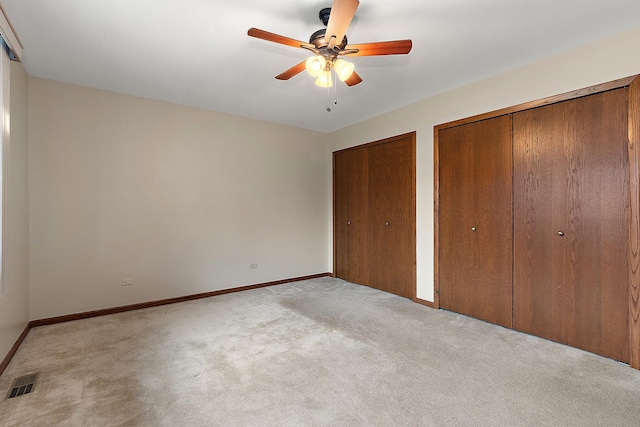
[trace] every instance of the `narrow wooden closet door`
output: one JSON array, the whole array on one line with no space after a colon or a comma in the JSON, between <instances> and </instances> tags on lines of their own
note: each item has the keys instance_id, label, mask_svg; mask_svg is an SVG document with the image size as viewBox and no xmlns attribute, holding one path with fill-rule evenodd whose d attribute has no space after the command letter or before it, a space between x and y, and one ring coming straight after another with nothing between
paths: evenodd
<instances>
[{"instance_id":1,"label":"narrow wooden closet door","mask_svg":"<svg viewBox=\"0 0 640 427\"><path fill-rule=\"evenodd\" d=\"M349 272L349 229L348 225L349 219L349 157L346 151L334 153L333 163L334 207L334 273L336 277L348 280Z\"/></svg>"},{"instance_id":2,"label":"narrow wooden closet door","mask_svg":"<svg viewBox=\"0 0 640 427\"><path fill-rule=\"evenodd\" d=\"M392 293L409 298L414 298L416 280L415 209L415 138L410 135L389 142L369 147L369 165L370 239L371 273L370 280L371 286Z\"/></svg>"},{"instance_id":3,"label":"narrow wooden closet door","mask_svg":"<svg viewBox=\"0 0 640 427\"><path fill-rule=\"evenodd\" d=\"M619 360L627 361L629 356L628 317L628 272L627 267L628 223L627 89L611 91L514 114L514 328Z\"/></svg>"},{"instance_id":4,"label":"narrow wooden closet door","mask_svg":"<svg viewBox=\"0 0 640 427\"><path fill-rule=\"evenodd\" d=\"M369 279L368 252L368 182L367 151L362 149L347 150L334 153L334 249L334 272L337 277L354 283L367 284Z\"/></svg>"},{"instance_id":5,"label":"narrow wooden closet door","mask_svg":"<svg viewBox=\"0 0 640 427\"><path fill-rule=\"evenodd\" d=\"M364 285L368 284L370 271L369 262L369 236L368 165L368 153L364 148L346 151L349 159L349 218L348 222L349 234L349 273L346 279L351 282Z\"/></svg>"},{"instance_id":6,"label":"narrow wooden closet door","mask_svg":"<svg viewBox=\"0 0 640 427\"><path fill-rule=\"evenodd\" d=\"M438 261L438 280L440 304L442 308L508 327L512 326L512 197L511 116L502 116L491 119L441 130L438 136L438 185L439 191L438 230L439 234Z\"/></svg>"}]
</instances>

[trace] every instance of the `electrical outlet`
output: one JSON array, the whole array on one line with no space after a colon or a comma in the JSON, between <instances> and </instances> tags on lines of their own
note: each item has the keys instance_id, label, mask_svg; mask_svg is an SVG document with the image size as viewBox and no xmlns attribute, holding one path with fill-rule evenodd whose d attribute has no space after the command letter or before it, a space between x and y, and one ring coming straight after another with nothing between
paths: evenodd
<instances>
[{"instance_id":1,"label":"electrical outlet","mask_svg":"<svg viewBox=\"0 0 640 427\"><path fill-rule=\"evenodd\" d=\"M252 263L254 264L250 264L250 269L258 269L258 264L256 263Z\"/></svg>"},{"instance_id":2,"label":"electrical outlet","mask_svg":"<svg viewBox=\"0 0 640 427\"><path fill-rule=\"evenodd\" d=\"M134 285L134 279L132 278L126 278L121 280L121 286L129 286Z\"/></svg>"}]
</instances>

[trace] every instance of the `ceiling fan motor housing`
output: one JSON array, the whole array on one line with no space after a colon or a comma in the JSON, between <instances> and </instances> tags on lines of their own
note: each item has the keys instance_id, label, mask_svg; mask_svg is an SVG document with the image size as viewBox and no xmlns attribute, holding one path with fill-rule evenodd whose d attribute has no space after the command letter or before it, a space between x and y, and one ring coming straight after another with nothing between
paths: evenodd
<instances>
[{"instance_id":1,"label":"ceiling fan motor housing","mask_svg":"<svg viewBox=\"0 0 640 427\"><path fill-rule=\"evenodd\" d=\"M309 43L314 45L318 49L322 49L328 45L324 38L325 37L326 29L322 29L313 33L309 39ZM336 43L334 49L343 50L348 43L346 35L345 35L341 43Z\"/></svg>"}]
</instances>

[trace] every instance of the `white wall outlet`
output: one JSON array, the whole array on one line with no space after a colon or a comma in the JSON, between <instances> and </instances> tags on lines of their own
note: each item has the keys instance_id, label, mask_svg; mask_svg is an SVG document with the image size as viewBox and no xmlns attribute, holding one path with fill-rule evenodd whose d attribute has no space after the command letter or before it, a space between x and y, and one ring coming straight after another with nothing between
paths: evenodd
<instances>
[{"instance_id":1,"label":"white wall outlet","mask_svg":"<svg viewBox=\"0 0 640 427\"><path fill-rule=\"evenodd\" d=\"M258 265L257 263L254 263L250 264L250 269L258 269Z\"/></svg>"},{"instance_id":2,"label":"white wall outlet","mask_svg":"<svg viewBox=\"0 0 640 427\"><path fill-rule=\"evenodd\" d=\"M132 278L125 278L121 280L121 286L129 286L134 285L134 279Z\"/></svg>"}]
</instances>

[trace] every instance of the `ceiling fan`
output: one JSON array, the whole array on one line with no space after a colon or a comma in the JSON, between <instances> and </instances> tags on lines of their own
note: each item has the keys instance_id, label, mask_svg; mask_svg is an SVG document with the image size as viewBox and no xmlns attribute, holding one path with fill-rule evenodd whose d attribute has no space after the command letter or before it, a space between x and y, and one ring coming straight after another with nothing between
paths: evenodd
<instances>
[{"instance_id":1,"label":"ceiling fan","mask_svg":"<svg viewBox=\"0 0 640 427\"><path fill-rule=\"evenodd\" d=\"M316 77L316 85L323 87L332 87L331 69L333 69L340 80L344 81L349 86L353 86L362 82L362 78L354 71L354 65L341 58L343 56L369 56L407 54L412 50L412 40L402 40L366 43L349 45L345 34L354 16L360 0L334 0L333 7L320 10L319 17L326 27L312 34L308 43L255 28L248 29L248 35L264 40L311 51L314 55L275 77L280 80L287 80L306 69L311 76Z\"/></svg>"}]
</instances>

